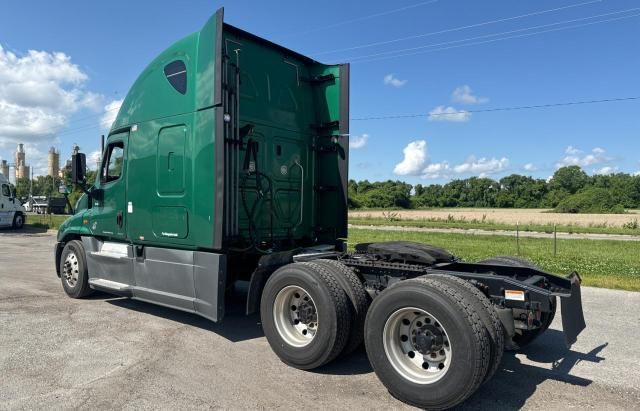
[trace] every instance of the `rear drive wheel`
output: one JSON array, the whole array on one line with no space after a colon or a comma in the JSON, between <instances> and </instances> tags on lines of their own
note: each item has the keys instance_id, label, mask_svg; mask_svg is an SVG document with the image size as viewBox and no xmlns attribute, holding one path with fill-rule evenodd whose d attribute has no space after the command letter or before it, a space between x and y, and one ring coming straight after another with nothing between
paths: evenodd
<instances>
[{"instance_id":1,"label":"rear drive wheel","mask_svg":"<svg viewBox=\"0 0 640 411\"><path fill-rule=\"evenodd\" d=\"M555 296L550 298L551 312L542 313L540 319L541 327L531 330L518 330L512 339L519 347L523 347L529 344L548 329L552 322L555 316L557 305L557 300ZM519 257L511 256L499 256L478 262L484 264L491 264L518 267L525 267L540 270L540 267L528 260Z\"/></svg>"},{"instance_id":2,"label":"rear drive wheel","mask_svg":"<svg viewBox=\"0 0 640 411\"><path fill-rule=\"evenodd\" d=\"M77 240L72 240L67 243L63 249L60 260L60 276L65 293L70 297L75 298L83 298L93 293L93 290L89 287L87 266L85 256L85 251L81 242Z\"/></svg>"},{"instance_id":3,"label":"rear drive wheel","mask_svg":"<svg viewBox=\"0 0 640 411\"><path fill-rule=\"evenodd\" d=\"M359 277L350 268L338 261L334 260L319 259L312 262L325 266L329 270L330 270L347 295L351 306L351 327L347 343L342 354L350 354L362 344L364 336L364 325L367 311L371 302L371 298L365 289Z\"/></svg>"},{"instance_id":4,"label":"rear drive wheel","mask_svg":"<svg viewBox=\"0 0 640 411\"><path fill-rule=\"evenodd\" d=\"M394 397L411 405L432 409L443 409L452 407L462 402L476 390L483 380L489 365L490 345L485 328L468 297L446 281L423 278L403 281L390 287L374 299L367 315L365 327L365 342L369 359L378 377Z\"/></svg>"},{"instance_id":5,"label":"rear drive wheel","mask_svg":"<svg viewBox=\"0 0 640 411\"><path fill-rule=\"evenodd\" d=\"M443 274L431 274L424 278L429 278L444 281L459 289L459 291L467 294L469 302L473 304L474 308L478 314L484 325L490 341L490 351L491 351L489 368L483 382L488 381L495 373L499 367L504 351L504 328L491 302L483 292L470 282L455 276Z\"/></svg>"},{"instance_id":6,"label":"rear drive wheel","mask_svg":"<svg viewBox=\"0 0 640 411\"><path fill-rule=\"evenodd\" d=\"M347 295L329 270L323 265L312 263L293 263L281 267L270 276L264 288L261 301L261 320L265 335L272 349L281 360L291 366L302 369L311 369L319 367L331 361L342 351L346 344L351 324L351 314Z\"/></svg>"},{"instance_id":7,"label":"rear drive wheel","mask_svg":"<svg viewBox=\"0 0 640 411\"><path fill-rule=\"evenodd\" d=\"M20 229L23 227L24 223L24 215L21 213L19 212L14 215L13 223L12 225L14 229Z\"/></svg>"}]
</instances>

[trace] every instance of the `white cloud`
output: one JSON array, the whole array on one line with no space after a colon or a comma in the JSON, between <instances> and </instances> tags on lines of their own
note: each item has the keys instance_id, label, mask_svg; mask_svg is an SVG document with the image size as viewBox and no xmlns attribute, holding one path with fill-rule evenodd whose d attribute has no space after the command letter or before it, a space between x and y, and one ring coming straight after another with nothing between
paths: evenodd
<instances>
[{"instance_id":1,"label":"white cloud","mask_svg":"<svg viewBox=\"0 0 640 411\"><path fill-rule=\"evenodd\" d=\"M407 80L401 80L398 78L392 73L385 75L383 81L385 85L392 86L398 88L403 86L409 81Z\"/></svg>"},{"instance_id":2,"label":"white cloud","mask_svg":"<svg viewBox=\"0 0 640 411\"><path fill-rule=\"evenodd\" d=\"M494 174L505 170L509 165L509 161L505 156L499 159L495 158L487 158L483 157L478 159L474 156L470 156L466 161L453 167L453 169L456 173L463 174L461 173L479 174L481 177L489 174Z\"/></svg>"},{"instance_id":3,"label":"white cloud","mask_svg":"<svg viewBox=\"0 0 640 411\"><path fill-rule=\"evenodd\" d=\"M83 87L89 77L64 53L30 50L22 56L6 50L0 45L0 140L4 149L19 143L51 143L52 137L65 126L70 115L82 108L96 109L100 96L86 91Z\"/></svg>"},{"instance_id":4,"label":"white cloud","mask_svg":"<svg viewBox=\"0 0 640 411\"><path fill-rule=\"evenodd\" d=\"M615 173L618 171L618 167L614 166L604 166L604 167L597 169L593 169L593 174L598 175L607 175Z\"/></svg>"},{"instance_id":5,"label":"white cloud","mask_svg":"<svg viewBox=\"0 0 640 411\"><path fill-rule=\"evenodd\" d=\"M467 85L463 85L456 88L453 92L451 97L453 102L464 104L480 104L488 102L488 98L484 97L479 97L474 95L471 88Z\"/></svg>"},{"instance_id":6,"label":"white cloud","mask_svg":"<svg viewBox=\"0 0 640 411\"><path fill-rule=\"evenodd\" d=\"M528 163L523 166L523 170L531 172L532 171L536 171L537 169L537 167L532 163Z\"/></svg>"},{"instance_id":7,"label":"white cloud","mask_svg":"<svg viewBox=\"0 0 640 411\"><path fill-rule=\"evenodd\" d=\"M582 153L582 151L570 145L567 148L565 151L566 154L571 155L576 155Z\"/></svg>"},{"instance_id":8,"label":"white cloud","mask_svg":"<svg viewBox=\"0 0 640 411\"><path fill-rule=\"evenodd\" d=\"M7 50L0 45L0 151L5 150L4 156L11 159L18 143L25 143L26 163L31 166L35 175L45 174L47 170L47 152L50 146L60 147L61 141L57 136L60 131L69 126L69 120L73 114L83 109L99 112L104 104L104 96L84 89L89 77L79 66L73 63L71 57L64 53L30 50L25 53L17 53ZM67 154L64 149L60 156L63 165ZM82 127L90 125L85 122ZM92 120L97 123L98 117Z\"/></svg>"},{"instance_id":9,"label":"white cloud","mask_svg":"<svg viewBox=\"0 0 640 411\"><path fill-rule=\"evenodd\" d=\"M88 167L93 170L97 169L98 164L101 158L101 154L100 150L95 150L87 155L87 167Z\"/></svg>"},{"instance_id":10,"label":"white cloud","mask_svg":"<svg viewBox=\"0 0 640 411\"><path fill-rule=\"evenodd\" d=\"M634 176L640 176L640 171L638 171L632 174Z\"/></svg>"},{"instance_id":11,"label":"white cloud","mask_svg":"<svg viewBox=\"0 0 640 411\"><path fill-rule=\"evenodd\" d=\"M488 158L484 157L479 159L474 156L470 156L463 162L452 166L446 161L435 163L431 163L424 168L421 173L421 177L428 179L448 179L465 175L471 176L474 175L481 177L502 172L508 169L510 162L506 157L498 158Z\"/></svg>"},{"instance_id":12,"label":"white cloud","mask_svg":"<svg viewBox=\"0 0 640 411\"><path fill-rule=\"evenodd\" d=\"M607 156L606 152L607 151L599 147L593 149L588 154L573 146L568 146L565 152L566 156L556 163L556 168L573 165L584 167L610 162L611 158Z\"/></svg>"},{"instance_id":13,"label":"white cloud","mask_svg":"<svg viewBox=\"0 0 640 411\"><path fill-rule=\"evenodd\" d=\"M109 130L116 118L119 110L123 102L123 98L118 100L114 100L109 103L103 108L104 112L101 117L100 123L103 129Z\"/></svg>"},{"instance_id":14,"label":"white cloud","mask_svg":"<svg viewBox=\"0 0 640 411\"><path fill-rule=\"evenodd\" d=\"M422 140L418 140L410 143L403 149L404 159L394 167L394 173L397 175L419 175L423 168L427 160L427 150L426 141Z\"/></svg>"},{"instance_id":15,"label":"white cloud","mask_svg":"<svg viewBox=\"0 0 640 411\"><path fill-rule=\"evenodd\" d=\"M349 136L349 145L350 149L358 149L363 148L367 145L369 137L368 134L363 134L359 136L357 135Z\"/></svg>"},{"instance_id":16,"label":"white cloud","mask_svg":"<svg viewBox=\"0 0 640 411\"><path fill-rule=\"evenodd\" d=\"M450 168L448 162L444 161L445 162L435 163L429 164L422 172L422 178L433 179L449 178L449 174Z\"/></svg>"},{"instance_id":17,"label":"white cloud","mask_svg":"<svg viewBox=\"0 0 640 411\"><path fill-rule=\"evenodd\" d=\"M428 119L431 121L438 121L461 122L465 122L469 121L471 117L471 113L467 111L461 110L457 110L453 107L438 106L431 111L430 110Z\"/></svg>"}]
</instances>

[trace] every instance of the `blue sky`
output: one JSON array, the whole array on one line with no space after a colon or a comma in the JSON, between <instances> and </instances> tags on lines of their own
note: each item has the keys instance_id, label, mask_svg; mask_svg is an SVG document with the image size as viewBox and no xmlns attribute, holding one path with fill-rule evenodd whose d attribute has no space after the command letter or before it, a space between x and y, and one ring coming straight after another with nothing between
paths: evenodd
<instances>
[{"instance_id":1,"label":"blue sky","mask_svg":"<svg viewBox=\"0 0 640 411\"><path fill-rule=\"evenodd\" d=\"M516 111L474 112L496 108L640 96L640 5L637 1L507 0L478 2L474 0L327 2L295 1L262 2L256 1L151 1L3 1L0 26L0 159L11 159L16 142L27 143L27 161L35 166L36 174L45 172L45 151L54 144L66 159L74 142L89 154L97 149L100 134L104 132L105 107L123 97L141 70L161 51L176 40L199 29L216 8L225 5L225 21L324 62L352 62L350 115L354 118L411 114L422 114L413 118L351 121L351 178L375 180L400 179L415 184L442 183L454 178L482 175L498 178L513 172L547 179L560 165L579 164L589 173L621 171L633 173L640 171L640 100Z\"/></svg>"}]
</instances>

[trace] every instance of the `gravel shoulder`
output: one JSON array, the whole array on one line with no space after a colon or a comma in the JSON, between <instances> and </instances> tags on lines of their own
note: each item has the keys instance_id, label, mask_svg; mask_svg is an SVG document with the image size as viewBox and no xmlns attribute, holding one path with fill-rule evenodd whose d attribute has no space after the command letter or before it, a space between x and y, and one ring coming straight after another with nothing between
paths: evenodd
<instances>
[{"instance_id":1,"label":"gravel shoulder","mask_svg":"<svg viewBox=\"0 0 640 411\"><path fill-rule=\"evenodd\" d=\"M26 233L0 232L0 409L201 409L222 408L403 409L408 408L391 397L373 374L365 353L361 351L313 372L295 370L281 363L271 351L262 333L258 316L243 316L242 289L238 290L237 300L230 307L224 323L215 324L196 316L141 302L100 294L85 300L73 300L65 297L53 266L54 234L38 231ZM634 336L640 323L640 314L633 307L640 307L640 293L590 288L583 288L583 297L587 327L571 350L565 348L557 317L551 329L522 353L507 353L496 375L459 409L564 409L568 408L637 409L640 397L640 340Z\"/></svg>"}]
</instances>

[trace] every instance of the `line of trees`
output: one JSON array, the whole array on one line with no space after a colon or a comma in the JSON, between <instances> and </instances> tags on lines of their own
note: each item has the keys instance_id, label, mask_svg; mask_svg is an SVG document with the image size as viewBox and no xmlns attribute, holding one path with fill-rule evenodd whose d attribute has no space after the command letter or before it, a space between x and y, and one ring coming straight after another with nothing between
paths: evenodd
<instances>
[{"instance_id":1,"label":"line of trees","mask_svg":"<svg viewBox=\"0 0 640 411\"><path fill-rule=\"evenodd\" d=\"M349 208L410 208L433 207L489 207L512 208L554 208L562 212L622 212L626 209L640 208L640 176L623 173L588 176L579 166L567 166L557 170L549 181L516 174L509 175L497 181L489 178L477 177L452 181L443 185L412 185L399 181L374 182L349 180Z\"/></svg>"}]
</instances>

